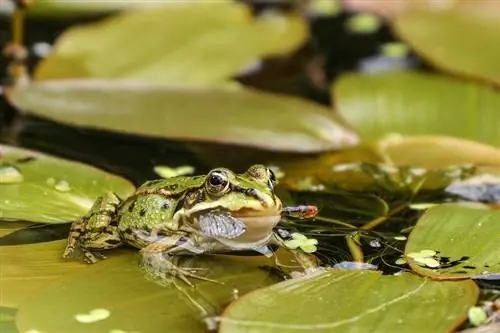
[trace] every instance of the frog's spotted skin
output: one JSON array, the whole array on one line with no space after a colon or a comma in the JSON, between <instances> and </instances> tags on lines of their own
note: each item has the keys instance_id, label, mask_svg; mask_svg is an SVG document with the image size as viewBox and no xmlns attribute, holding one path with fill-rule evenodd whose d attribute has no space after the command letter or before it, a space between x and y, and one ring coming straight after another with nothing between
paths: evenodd
<instances>
[{"instance_id":1,"label":"frog's spotted skin","mask_svg":"<svg viewBox=\"0 0 500 333\"><path fill-rule=\"evenodd\" d=\"M128 244L140 249L142 253L162 252L168 254L186 254L217 253L245 249L253 249L260 252L273 239L273 229L281 218L282 204L274 192L276 180L271 170L261 165L254 165L241 175L224 168L214 169L205 176L185 176L149 181L140 186L133 195L123 201L111 192L97 199L95 204L87 215L73 223L63 257L72 257L75 248L79 248L83 253L85 262L92 263L97 262L94 251L107 250ZM195 276L172 265L169 268L178 275Z\"/></svg>"}]
</instances>

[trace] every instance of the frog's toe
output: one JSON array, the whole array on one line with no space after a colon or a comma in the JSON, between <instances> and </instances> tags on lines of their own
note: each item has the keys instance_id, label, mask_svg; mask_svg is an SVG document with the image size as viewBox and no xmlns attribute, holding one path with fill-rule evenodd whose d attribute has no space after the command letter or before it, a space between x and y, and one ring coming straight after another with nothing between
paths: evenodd
<instances>
[{"instance_id":1,"label":"frog's toe","mask_svg":"<svg viewBox=\"0 0 500 333\"><path fill-rule=\"evenodd\" d=\"M223 284L225 283L219 281L201 276L193 273L186 269L182 268L176 267L172 272L174 276L175 276L183 280L184 282L189 281L187 278L188 277L214 283L219 284ZM191 282L188 283L188 285L193 286Z\"/></svg>"},{"instance_id":2,"label":"frog's toe","mask_svg":"<svg viewBox=\"0 0 500 333\"><path fill-rule=\"evenodd\" d=\"M105 258L102 254L98 253L94 253L88 250L83 250L82 248L83 255L83 259L85 263L90 264L98 263L99 259L103 259Z\"/></svg>"}]
</instances>

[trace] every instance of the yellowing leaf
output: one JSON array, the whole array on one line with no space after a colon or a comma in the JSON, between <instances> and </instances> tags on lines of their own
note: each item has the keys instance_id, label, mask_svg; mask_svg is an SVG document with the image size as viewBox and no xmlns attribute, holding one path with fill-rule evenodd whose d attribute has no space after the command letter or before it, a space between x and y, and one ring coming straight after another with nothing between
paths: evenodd
<instances>
[{"instance_id":1,"label":"yellowing leaf","mask_svg":"<svg viewBox=\"0 0 500 333\"><path fill-rule=\"evenodd\" d=\"M225 1L173 1L162 6L122 13L96 23L69 29L57 42L53 52L36 68L35 79L40 80L74 78L124 78L164 84L214 84L225 83L246 66L262 57L286 54L298 48L308 36L308 27L301 17L275 13L252 18L249 8L240 2Z\"/></svg>"},{"instance_id":2,"label":"yellowing leaf","mask_svg":"<svg viewBox=\"0 0 500 333\"><path fill-rule=\"evenodd\" d=\"M358 141L355 133L343 126L342 121L329 109L302 99L246 89L167 87L122 81L105 80L59 81L38 82L24 86L18 86L10 93L10 100L19 108L34 114L60 122L73 125L164 138L215 142L256 147L272 151L317 152L355 145Z\"/></svg>"},{"instance_id":3,"label":"yellowing leaf","mask_svg":"<svg viewBox=\"0 0 500 333\"><path fill-rule=\"evenodd\" d=\"M492 10L470 10L418 11L409 11L397 16L394 22L395 31L418 53L428 60L438 68L457 74L486 80L496 84L500 84L500 68L499 64L500 54L500 41L497 33L500 28L500 15L498 9Z\"/></svg>"}]
</instances>

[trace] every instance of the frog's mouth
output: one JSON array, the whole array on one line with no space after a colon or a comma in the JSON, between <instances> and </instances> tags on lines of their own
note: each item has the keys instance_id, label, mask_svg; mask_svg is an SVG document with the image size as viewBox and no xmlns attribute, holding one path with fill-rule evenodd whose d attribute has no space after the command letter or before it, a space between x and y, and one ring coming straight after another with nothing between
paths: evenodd
<instances>
[{"instance_id":1,"label":"frog's mouth","mask_svg":"<svg viewBox=\"0 0 500 333\"><path fill-rule=\"evenodd\" d=\"M229 213L232 217L240 220L244 222L248 227L252 228L256 227L260 225L272 225L271 229L278 223L281 218L281 213L274 210L259 210L259 211L251 209L245 209L247 208L234 211Z\"/></svg>"}]
</instances>

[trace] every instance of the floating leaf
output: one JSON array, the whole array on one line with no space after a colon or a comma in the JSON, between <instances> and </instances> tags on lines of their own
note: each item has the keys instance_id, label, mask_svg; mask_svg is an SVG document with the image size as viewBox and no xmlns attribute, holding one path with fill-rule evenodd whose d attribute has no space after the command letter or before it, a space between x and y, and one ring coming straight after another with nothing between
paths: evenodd
<instances>
[{"instance_id":1,"label":"floating leaf","mask_svg":"<svg viewBox=\"0 0 500 333\"><path fill-rule=\"evenodd\" d=\"M45 154L21 148L0 145L0 162L13 166L21 173L24 178L22 182L7 184L0 183L0 219L15 219L27 221L59 223L71 221L87 213L96 198L109 191L113 191L121 197L126 197L133 193L135 188L130 182L117 176L110 174L91 166Z\"/></svg>"},{"instance_id":2,"label":"floating leaf","mask_svg":"<svg viewBox=\"0 0 500 333\"><path fill-rule=\"evenodd\" d=\"M366 13L358 14L351 17L346 23L347 29L351 32L359 34L370 34L375 32L381 27L381 22L380 18L375 15L370 14Z\"/></svg>"},{"instance_id":3,"label":"floating leaf","mask_svg":"<svg viewBox=\"0 0 500 333\"><path fill-rule=\"evenodd\" d=\"M210 320L206 316L217 315L220 310L235 297L257 288L274 283L279 280L257 266L264 264L273 265L273 260L262 257L206 256L187 258L186 266L206 269L196 274L204 274L225 283L221 285L208 282L191 280L196 284L196 288L186 287L182 282L178 283L179 289L173 285L161 286L146 279L138 266L138 256L134 253L128 253L121 256L107 259L90 266L80 274L71 276L34 294L25 302L20 305L16 320L19 329L23 332L34 327L42 332L107 332L120 329L125 331L154 332L206 332L202 319ZM84 320L100 319L89 324L78 322L82 314ZM110 316L103 319L104 313ZM95 317L96 309L103 309L98 311Z\"/></svg>"},{"instance_id":4,"label":"floating leaf","mask_svg":"<svg viewBox=\"0 0 500 333\"><path fill-rule=\"evenodd\" d=\"M101 14L121 10L130 10L147 6L155 6L171 1L169 0L161 0L149 1L137 0L115 1L91 1L59 0L37 0L29 3L26 10L28 15L38 17L63 18L69 18Z\"/></svg>"},{"instance_id":5,"label":"floating leaf","mask_svg":"<svg viewBox=\"0 0 500 333\"><path fill-rule=\"evenodd\" d=\"M87 267L87 265L77 261L62 259L62 255L66 242L65 240L46 243L10 246L2 246L0 249L0 269L2 273L0 276L0 284L2 292L2 296L0 299L0 306L17 307L20 303L29 298L38 290L42 290L49 285L61 279L65 279Z\"/></svg>"},{"instance_id":6,"label":"floating leaf","mask_svg":"<svg viewBox=\"0 0 500 333\"><path fill-rule=\"evenodd\" d=\"M130 82L99 80L87 80L85 81L56 81L35 83L24 87L19 86L10 93L11 101L19 108L56 121L73 125L165 138L207 141L251 146L273 151L316 152L335 149L356 144L358 139L352 131L344 127L339 120L329 109L301 99L248 90L217 88L169 88Z\"/></svg>"},{"instance_id":7,"label":"floating leaf","mask_svg":"<svg viewBox=\"0 0 500 333\"><path fill-rule=\"evenodd\" d=\"M360 332L449 332L466 318L469 307L475 304L478 294L477 288L473 281L451 282L437 282L406 273L399 276L383 276L379 271L336 271L332 270L315 276L285 281L266 288L249 293L230 305L225 311L221 320L220 333L258 332L262 333L293 332L304 331L339 332L353 331ZM426 304L419 307L415 304Z\"/></svg>"},{"instance_id":8,"label":"floating leaf","mask_svg":"<svg viewBox=\"0 0 500 333\"><path fill-rule=\"evenodd\" d=\"M277 13L273 13L253 18L249 6L237 2L225 0L216 2L196 1L171 2L165 5L141 10L123 13L93 24L73 28L67 31L58 40L52 53L38 65L34 75L37 80L79 78L126 78L158 83L177 84L195 83L210 84L225 83L246 66L264 56L276 56L292 52L304 42L308 35L308 29L304 20L297 16L287 16Z\"/></svg>"},{"instance_id":9,"label":"floating leaf","mask_svg":"<svg viewBox=\"0 0 500 333\"><path fill-rule=\"evenodd\" d=\"M194 167L190 166L181 166L174 168L173 168L166 166L160 165L154 167L154 172L158 175L163 178L169 178L179 176L190 175L194 173L195 169Z\"/></svg>"},{"instance_id":10,"label":"floating leaf","mask_svg":"<svg viewBox=\"0 0 500 333\"><path fill-rule=\"evenodd\" d=\"M497 10L472 10L417 11L409 11L397 16L393 24L395 31L419 54L441 69L461 75L487 80L500 85L500 68L498 59L500 59L500 43L497 32L500 28L500 15Z\"/></svg>"},{"instance_id":11,"label":"floating leaf","mask_svg":"<svg viewBox=\"0 0 500 333\"><path fill-rule=\"evenodd\" d=\"M376 142L375 148L379 153L385 157L386 161L399 166L409 165L414 166L418 166L430 169L446 168L450 166L472 164L479 165L500 166L500 149L487 145L472 141L460 139L452 137L440 136L427 135L423 136L393 136L382 139Z\"/></svg>"},{"instance_id":12,"label":"floating leaf","mask_svg":"<svg viewBox=\"0 0 500 333\"><path fill-rule=\"evenodd\" d=\"M495 145L500 145L500 136L498 132L498 120L500 104L500 93L490 88L473 83L433 74L427 74L410 71L393 72L369 75L351 74L342 77L335 83L333 91L339 112L360 134L363 139L377 139L388 133L396 133L406 135L445 135L474 140Z\"/></svg>"},{"instance_id":13,"label":"floating leaf","mask_svg":"<svg viewBox=\"0 0 500 333\"><path fill-rule=\"evenodd\" d=\"M420 219L409 237L405 250L405 254L412 269L421 274L438 279L460 279L483 276L500 273L500 250L498 243L500 232L500 212L495 210L477 209L456 204L445 204L429 208ZM441 266L437 269L429 269L419 266L408 254L418 252L422 250L434 250L437 254L434 258L439 260Z\"/></svg>"}]
</instances>

